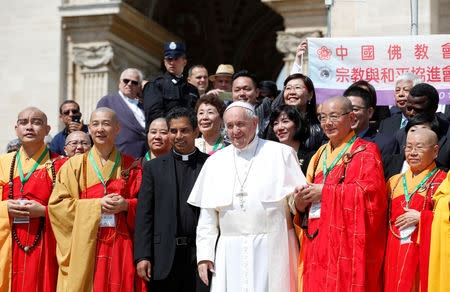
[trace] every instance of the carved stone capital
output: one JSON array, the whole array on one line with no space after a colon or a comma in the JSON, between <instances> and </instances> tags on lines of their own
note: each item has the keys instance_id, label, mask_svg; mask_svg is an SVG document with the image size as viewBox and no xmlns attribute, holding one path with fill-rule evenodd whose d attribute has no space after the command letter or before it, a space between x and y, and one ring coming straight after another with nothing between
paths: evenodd
<instances>
[{"instance_id":1,"label":"carved stone capital","mask_svg":"<svg viewBox=\"0 0 450 292\"><path fill-rule=\"evenodd\" d=\"M90 69L94 69L109 64L113 58L114 54L112 46L108 44L102 45L78 46L74 46L72 50L73 54L73 62L81 67L85 67Z\"/></svg>"},{"instance_id":2,"label":"carved stone capital","mask_svg":"<svg viewBox=\"0 0 450 292\"><path fill-rule=\"evenodd\" d=\"M308 37L322 37L323 35L321 30L315 30L313 31L291 32L281 31L277 32L277 39L276 46L278 51L284 54L286 59L293 59L295 56L297 48L301 41Z\"/></svg>"}]
</instances>

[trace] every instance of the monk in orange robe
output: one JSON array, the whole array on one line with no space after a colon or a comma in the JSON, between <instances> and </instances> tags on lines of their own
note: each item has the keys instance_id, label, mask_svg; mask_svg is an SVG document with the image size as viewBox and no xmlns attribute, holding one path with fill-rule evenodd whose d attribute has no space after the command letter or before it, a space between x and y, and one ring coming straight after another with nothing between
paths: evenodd
<instances>
[{"instance_id":1,"label":"monk in orange robe","mask_svg":"<svg viewBox=\"0 0 450 292\"><path fill-rule=\"evenodd\" d=\"M308 185L295 188L295 203L298 212L294 219L301 245L299 268L299 291L382 291L382 266L386 235L386 223L387 203L382 165L380 153L376 145L358 138L352 130L355 117L350 99L340 96L334 96L325 101L320 112L320 119L323 130L330 140L328 144L321 146L310 162L307 174Z\"/></svg>"},{"instance_id":2,"label":"monk in orange robe","mask_svg":"<svg viewBox=\"0 0 450 292\"><path fill-rule=\"evenodd\" d=\"M386 250L384 270L384 291L427 291L429 254L430 246L431 224L433 217L433 209L432 198L437 189L446 176L446 172L437 169L435 162L439 149L437 136L431 129L416 129L412 127L408 133L405 149L405 157L410 168L403 174L398 174L392 177L387 183L387 192L390 198L389 207L389 229Z\"/></svg>"},{"instance_id":3,"label":"monk in orange robe","mask_svg":"<svg viewBox=\"0 0 450 292\"><path fill-rule=\"evenodd\" d=\"M48 218L47 205L58 170L65 161L62 157L49 151L44 143L44 139L50 130L45 113L36 108L29 107L19 113L17 123L15 127L16 133L23 146L17 151L0 156L0 188L2 195L2 199L0 203L0 291L55 291L57 278L56 244Z\"/></svg>"},{"instance_id":4,"label":"monk in orange robe","mask_svg":"<svg viewBox=\"0 0 450 292\"><path fill-rule=\"evenodd\" d=\"M141 182L141 168L138 162L128 155L120 153L114 145L115 138L120 129L116 113L108 108L98 108L92 113L89 130L95 146L88 152L73 157L63 166L58 174L56 184L49 203L49 213L57 243L57 255L59 267L57 291L144 291L145 287L142 281L137 279L133 262L133 250L134 224L138 190Z\"/></svg>"}]
</instances>

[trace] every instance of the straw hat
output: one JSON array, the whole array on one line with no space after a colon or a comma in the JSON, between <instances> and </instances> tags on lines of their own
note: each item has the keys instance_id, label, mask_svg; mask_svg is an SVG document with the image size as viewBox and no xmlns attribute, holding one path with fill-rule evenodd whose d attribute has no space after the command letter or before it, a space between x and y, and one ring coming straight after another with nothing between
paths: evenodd
<instances>
[{"instance_id":1,"label":"straw hat","mask_svg":"<svg viewBox=\"0 0 450 292\"><path fill-rule=\"evenodd\" d=\"M214 81L217 76L229 76L231 77L234 73L234 69L232 65L228 64L220 64L217 69L215 75L211 75L209 78L210 81Z\"/></svg>"}]
</instances>

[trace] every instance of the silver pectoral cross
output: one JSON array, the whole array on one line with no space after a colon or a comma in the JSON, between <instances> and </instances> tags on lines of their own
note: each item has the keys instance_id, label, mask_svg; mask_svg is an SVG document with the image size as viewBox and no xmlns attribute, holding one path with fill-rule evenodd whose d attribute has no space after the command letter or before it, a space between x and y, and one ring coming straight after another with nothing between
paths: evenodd
<instances>
[{"instance_id":1,"label":"silver pectoral cross","mask_svg":"<svg viewBox=\"0 0 450 292\"><path fill-rule=\"evenodd\" d=\"M241 209L244 207L244 201L245 203L244 197L248 195L248 194L241 189L240 192L239 191L236 195L239 199L239 201Z\"/></svg>"}]
</instances>

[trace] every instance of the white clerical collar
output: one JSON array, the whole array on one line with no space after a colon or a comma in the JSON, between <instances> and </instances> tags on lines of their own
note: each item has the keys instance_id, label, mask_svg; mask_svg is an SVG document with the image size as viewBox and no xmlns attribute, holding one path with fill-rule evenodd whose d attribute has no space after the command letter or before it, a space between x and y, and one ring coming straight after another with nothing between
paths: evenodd
<instances>
[{"instance_id":1,"label":"white clerical collar","mask_svg":"<svg viewBox=\"0 0 450 292\"><path fill-rule=\"evenodd\" d=\"M196 148L192 153L186 154L181 154L177 152L173 149L172 149L174 153L175 154L182 158L182 161L188 161L190 156L192 155L196 152Z\"/></svg>"},{"instance_id":2,"label":"white clerical collar","mask_svg":"<svg viewBox=\"0 0 450 292\"><path fill-rule=\"evenodd\" d=\"M245 147L241 149L236 148L236 151L237 155L245 155L249 153L253 155L254 152L255 154L255 150L258 144L258 138L255 132L255 135L252 141Z\"/></svg>"}]
</instances>

